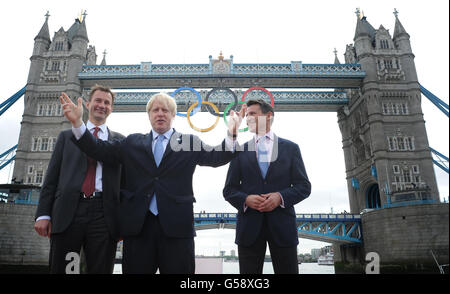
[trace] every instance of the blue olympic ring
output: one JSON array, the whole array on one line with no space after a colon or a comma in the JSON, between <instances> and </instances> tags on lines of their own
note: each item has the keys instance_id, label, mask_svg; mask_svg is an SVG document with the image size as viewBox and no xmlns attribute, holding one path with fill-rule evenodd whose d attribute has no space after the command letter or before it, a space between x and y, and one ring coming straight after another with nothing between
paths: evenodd
<instances>
[{"instance_id":1,"label":"blue olympic ring","mask_svg":"<svg viewBox=\"0 0 450 294\"><path fill-rule=\"evenodd\" d=\"M175 100L175 97L174 96L179 92L183 90L188 90L193 92L197 95L198 99L198 105L194 110L191 116L198 112L201 108L202 103L202 99L200 93L194 89L190 87L180 87L171 94L171 95ZM184 113L177 112L176 114L180 116L187 117L187 114L182 114Z\"/></svg>"}]
</instances>

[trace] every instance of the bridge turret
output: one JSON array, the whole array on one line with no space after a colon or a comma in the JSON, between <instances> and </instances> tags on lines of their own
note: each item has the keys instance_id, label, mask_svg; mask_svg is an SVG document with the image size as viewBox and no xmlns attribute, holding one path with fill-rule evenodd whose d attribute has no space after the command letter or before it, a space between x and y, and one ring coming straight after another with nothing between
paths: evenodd
<instances>
[{"instance_id":1,"label":"bridge turret","mask_svg":"<svg viewBox=\"0 0 450 294\"><path fill-rule=\"evenodd\" d=\"M395 46L401 53L399 57L400 63L405 73L405 81L412 83L418 83L418 79L414 61L415 56L412 51L410 40L410 35L406 31L403 26L398 17L398 12L395 8L394 12L395 18L395 26L393 40ZM417 92L419 93L418 84L416 84L415 87Z\"/></svg>"}]
</instances>

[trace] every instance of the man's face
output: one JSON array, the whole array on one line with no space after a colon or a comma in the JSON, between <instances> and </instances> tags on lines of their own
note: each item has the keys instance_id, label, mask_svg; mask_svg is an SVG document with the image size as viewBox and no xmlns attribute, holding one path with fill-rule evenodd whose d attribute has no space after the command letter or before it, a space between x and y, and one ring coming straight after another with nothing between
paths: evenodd
<instances>
[{"instance_id":1,"label":"man's face","mask_svg":"<svg viewBox=\"0 0 450 294\"><path fill-rule=\"evenodd\" d=\"M272 114L271 112L265 113L267 114L262 113L261 108L259 105L255 104L250 106L247 109L246 119L248 127L249 127L249 131L253 133L257 133L261 135L263 135L270 130L270 121Z\"/></svg>"},{"instance_id":2,"label":"man's face","mask_svg":"<svg viewBox=\"0 0 450 294\"><path fill-rule=\"evenodd\" d=\"M175 117L175 114L172 114L167 106L162 102L158 100L156 100L153 104L151 109L150 109L148 113L151 124L153 129L160 134L162 134L166 132L171 128L172 122Z\"/></svg>"},{"instance_id":3,"label":"man's face","mask_svg":"<svg viewBox=\"0 0 450 294\"><path fill-rule=\"evenodd\" d=\"M103 124L105 123L107 118L112 111L113 108L112 103L112 97L110 93L98 90L94 92L90 101L86 103L86 105L89 111L89 120L94 123Z\"/></svg>"}]
</instances>

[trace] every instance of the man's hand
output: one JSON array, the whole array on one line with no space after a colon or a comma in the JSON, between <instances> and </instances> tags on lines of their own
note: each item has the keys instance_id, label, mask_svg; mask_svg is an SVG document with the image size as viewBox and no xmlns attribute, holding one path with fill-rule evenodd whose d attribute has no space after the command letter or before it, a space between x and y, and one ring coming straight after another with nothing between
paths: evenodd
<instances>
[{"instance_id":1,"label":"man's hand","mask_svg":"<svg viewBox=\"0 0 450 294\"><path fill-rule=\"evenodd\" d=\"M83 99L80 97L77 101L78 105L75 105L67 95L66 93L62 92L61 96L59 97L62 108L66 119L72 123L73 127L77 128L81 126L82 124L83 107L82 104Z\"/></svg>"},{"instance_id":2,"label":"man's hand","mask_svg":"<svg viewBox=\"0 0 450 294\"><path fill-rule=\"evenodd\" d=\"M265 198L260 195L259 195L251 194L253 195L248 195L245 201L245 204L249 207L256 210L259 210L260 205L265 201Z\"/></svg>"},{"instance_id":3,"label":"man's hand","mask_svg":"<svg viewBox=\"0 0 450 294\"><path fill-rule=\"evenodd\" d=\"M233 110L230 111L230 113L228 123L228 130L230 134L237 135L238 131L238 129L242 121L246 114L247 106L246 104L243 104L238 114Z\"/></svg>"},{"instance_id":4,"label":"man's hand","mask_svg":"<svg viewBox=\"0 0 450 294\"><path fill-rule=\"evenodd\" d=\"M268 212L272 211L280 205L282 201L281 198L281 194L278 192L274 192L272 193L262 194L261 197L265 198L264 202L259 205L258 210L261 212Z\"/></svg>"},{"instance_id":5,"label":"man's hand","mask_svg":"<svg viewBox=\"0 0 450 294\"><path fill-rule=\"evenodd\" d=\"M42 219L36 222L35 223L34 228L37 233L41 236L46 237L50 237L51 231L51 224L50 220L46 219Z\"/></svg>"}]
</instances>

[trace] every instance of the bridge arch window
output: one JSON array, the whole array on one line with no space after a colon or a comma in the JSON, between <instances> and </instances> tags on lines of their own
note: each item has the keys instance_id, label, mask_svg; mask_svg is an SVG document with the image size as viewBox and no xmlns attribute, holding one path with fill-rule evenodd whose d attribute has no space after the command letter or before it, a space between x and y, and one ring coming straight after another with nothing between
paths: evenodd
<instances>
[{"instance_id":1,"label":"bridge arch window","mask_svg":"<svg viewBox=\"0 0 450 294\"><path fill-rule=\"evenodd\" d=\"M381 208L381 201L379 192L379 188L378 184L372 184L372 185L368 187L366 194L366 208L374 209L379 208Z\"/></svg>"}]
</instances>

